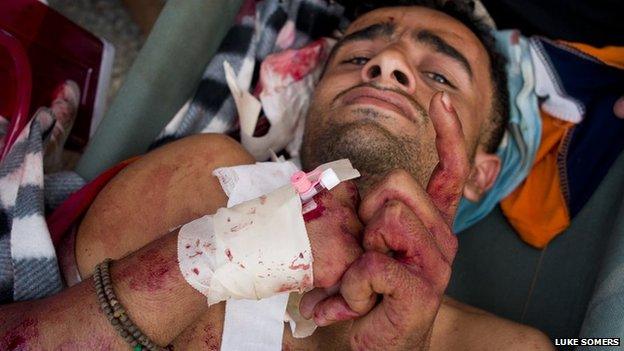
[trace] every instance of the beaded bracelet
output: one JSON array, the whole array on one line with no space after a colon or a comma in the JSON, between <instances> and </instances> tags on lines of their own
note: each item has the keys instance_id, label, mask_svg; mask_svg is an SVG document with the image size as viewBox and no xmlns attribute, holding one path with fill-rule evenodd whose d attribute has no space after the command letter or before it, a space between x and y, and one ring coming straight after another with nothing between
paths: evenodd
<instances>
[{"instance_id":1,"label":"beaded bracelet","mask_svg":"<svg viewBox=\"0 0 624 351\"><path fill-rule=\"evenodd\" d=\"M153 351L163 351L169 348L163 348L157 345L152 341L135 325L127 314L125 309L115 295L111 282L109 270L109 266L111 259L107 258L95 267L93 276L96 293L101 309L120 336L136 351L146 350Z\"/></svg>"}]
</instances>

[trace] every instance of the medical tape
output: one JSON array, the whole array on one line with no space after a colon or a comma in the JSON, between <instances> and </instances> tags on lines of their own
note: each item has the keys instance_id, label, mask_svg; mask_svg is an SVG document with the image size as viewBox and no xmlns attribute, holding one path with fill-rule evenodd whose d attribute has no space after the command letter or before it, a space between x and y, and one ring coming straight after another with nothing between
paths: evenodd
<instances>
[{"instance_id":1,"label":"medical tape","mask_svg":"<svg viewBox=\"0 0 624 351\"><path fill-rule=\"evenodd\" d=\"M307 234L301 212L301 201L293 187L286 185L266 195L242 203L231 208L220 208L214 216L205 216L182 227L179 233L178 256L182 273L189 284L208 297L209 305L232 298L241 299L261 299L283 292L298 291L302 292L312 288L313 277L312 264L313 259Z\"/></svg>"},{"instance_id":2,"label":"medical tape","mask_svg":"<svg viewBox=\"0 0 624 351\"><path fill-rule=\"evenodd\" d=\"M261 299L285 292L302 292L312 288L313 276L312 267L313 259L302 215L302 206L300 195L292 185L277 186L286 182L298 170L289 162L266 162L255 164L217 169L214 173L219 179L224 190L230 199L228 208L221 208L214 215L204 216L181 227L178 238L178 256L181 271L188 283L207 297L209 305L228 299ZM339 160L321 166L307 174L312 182L323 182L319 175L333 173L332 187L342 181L360 176L347 160ZM313 322L302 334L310 335L314 328ZM262 196L268 189L276 189ZM299 317L297 329L302 321ZM253 196L259 196L243 202Z\"/></svg>"}]
</instances>

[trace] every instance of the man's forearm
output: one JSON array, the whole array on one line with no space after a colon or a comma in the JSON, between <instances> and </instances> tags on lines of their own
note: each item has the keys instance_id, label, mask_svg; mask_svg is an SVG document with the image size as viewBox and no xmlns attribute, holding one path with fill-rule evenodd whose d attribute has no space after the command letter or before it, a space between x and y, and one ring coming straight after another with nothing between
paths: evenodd
<instances>
[{"instance_id":1,"label":"man's forearm","mask_svg":"<svg viewBox=\"0 0 624 351\"><path fill-rule=\"evenodd\" d=\"M206 298L187 284L178 267L177 258L177 231L167 235L125 258L111 264L111 279L116 295L135 324L156 343L163 346L168 344L187 326L207 310ZM92 349L124 347L125 341L119 336L100 309L91 278L87 280L52 297L36 301L17 303L0 307L0 349L19 349L27 345L37 349L53 349L63 346L67 348Z\"/></svg>"}]
</instances>

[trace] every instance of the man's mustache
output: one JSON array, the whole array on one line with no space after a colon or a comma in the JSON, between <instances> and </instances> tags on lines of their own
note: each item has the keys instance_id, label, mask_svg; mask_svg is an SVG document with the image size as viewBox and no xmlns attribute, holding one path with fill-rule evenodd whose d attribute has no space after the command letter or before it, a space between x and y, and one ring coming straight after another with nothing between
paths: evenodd
<instances>
[{"instance_id":1,"label":"man's mustache","mask_svg":"<svg viewBox=\"0 0 624 351\"><path fill-rule=\"evenodd\" d=\"M406 98L409 103L413 106L416 111L420 112L423 116L427 116L427 110L410 95L403 90L399 89L384 87L371 83L364 82L351 87L337 94L333 100L331 105L335 107L335 105L339 99L353 90L358 88L367 87L383 91L390 91L401 95Z\"/></svg>"}]
</instances>

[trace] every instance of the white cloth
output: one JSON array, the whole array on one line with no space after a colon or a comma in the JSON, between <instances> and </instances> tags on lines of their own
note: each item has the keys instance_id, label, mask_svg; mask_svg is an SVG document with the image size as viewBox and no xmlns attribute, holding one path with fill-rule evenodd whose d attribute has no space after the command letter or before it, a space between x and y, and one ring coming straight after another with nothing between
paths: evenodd
<instances>
[{"instance_id":1,"label":"white cloth","mask_svg":"<svg viewBox=\"0 0 624 351\"><path fill-rule=\"evenodd\" d=\"M579 101L571 96L567 95L563 88L560 85L556 70L552 66L547 54L543 50L542 45L538 38L530 38L530 51L535 73L535 92L537 96L544 99L540 106L545 111L551 115L562 120L576 124L581 122L585 113L584 105Z\"/></svg>"}]
</instances>

